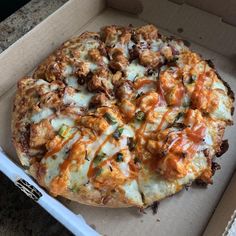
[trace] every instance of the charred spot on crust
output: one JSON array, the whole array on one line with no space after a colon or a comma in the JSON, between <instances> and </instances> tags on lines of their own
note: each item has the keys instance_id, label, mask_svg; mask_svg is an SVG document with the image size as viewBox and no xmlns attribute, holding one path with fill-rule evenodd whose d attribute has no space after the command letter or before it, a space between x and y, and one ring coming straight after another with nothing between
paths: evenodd
<instances>
[{"instance_id":1,"label":"charred spot on crust","mask_svg":"<svg viewBox=\"0 0 236 236\"><path fill-rule=\"evenodd\" d=\"M206 188L208 185L209 184L200 179L196 179L195 181L196 185L201 187Z\"/></svg>"},{"instance_id":2,"label":"charred spot on crust","mask_svg":"<svg viewBox=\"0 0 236 236\"><path fill-rule=\"evenodd\" d=\"M30 124L26 124L25 127L25 131L21 133L20 137L20 141L21 145L22 148L25 153L28 153L29 146L30 134Z\"/></svg>"},{"instance_id":3,"label":"charred spot on crust","mask_svg":"<svg viewBox=\"0 0 236 236\"><path fill-rule=\"evenodd\" d=\"M215 65L213 64L212 60L208 59L207 61L206 59L206 62L209 66L210 67L213 69L215 69Z\"/></svg>"},{"instance_id":4,"label":"charred spot on crust","mask_svg":"<svg viewBox=\"0 0 236 236\"><path fill-rule=\"evenodd\" d=\"M212 175L214 175L216 171L221 169L221 167L218 163L214 162L212 162L212 166L211 167L212 171Z\"/></svg>"},{"instance_id":5,"label":"charred spot on crust","mask_svg":"<svg viewBox=\"0 0 236 236\"><path fill-rule=\"evenodd\" d=\"M216 152L216 157L220 157L221 156L228 150L229 146L228 140L223 140L220 146L220 148L218 152Z\"/></svg>"},{"instance_id":6,"label":"charred spot on crust","mask_svg":"<svg viewBox=\"0 0 236 236\"><path fill-rule=\"evenodd\" d=\"M154 201L150 206L150 207L152 210L153 215L157 214L157 212L159 205L159 201Z\"/></svg>"}]
</instances>

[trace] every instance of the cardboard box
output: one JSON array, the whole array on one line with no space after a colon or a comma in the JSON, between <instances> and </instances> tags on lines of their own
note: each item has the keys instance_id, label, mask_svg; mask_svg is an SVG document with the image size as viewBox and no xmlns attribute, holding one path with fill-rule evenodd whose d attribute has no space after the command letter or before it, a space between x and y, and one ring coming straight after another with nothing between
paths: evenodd
<instances>
[{"instance_id":1,"label":"cardboard box","mask_svg":"<svg viewBox=\"0 0 236 236\"><path fill-rule=\"evenodd\" d=\"M0 159L0 170L32 197L56 218L77 235L96 235L95 231L88 227L83 219L74 214L81 214L89 225L93 225L100 234L107 235L199 235L205 231L205 235L220 235L232 231L233 217L226 230L227 223L235 208L235 193L236 185L235 176L229 187L229 191L224 192L235 170L236 162L236 147L235 143L236 137L236 126L228 127L224 137L229 140L230 147L228 151L222 158L218 159L222 169L214 175L214 184L205 188L193 187L161 202L157 216L150 211L143 215L133 208L123 209L112 209L91 207L72 202L61 198L57 200L51 197L38 186L21 168L14 164L18 162L11 140L10 127L12 102L15 91L15 85L19 78L29 73L48 55L64 41L74 35L79 34L86 30L98 31L101 26L113 24L127 25L131 23L135 26L151 23L157 25L164 34L177 34L191 42L191 48L201 54L207 59L212 59L219 73L230 85L232 89L236 92L236 66L235 61L236 53L236 4L232 1L227 2L223 1L165 0L118 0L71 0L15 43L0 55L0 144L9 158L1 154ZM217 208L212 218L213 211Z\"/></svg>"}]
</instances>

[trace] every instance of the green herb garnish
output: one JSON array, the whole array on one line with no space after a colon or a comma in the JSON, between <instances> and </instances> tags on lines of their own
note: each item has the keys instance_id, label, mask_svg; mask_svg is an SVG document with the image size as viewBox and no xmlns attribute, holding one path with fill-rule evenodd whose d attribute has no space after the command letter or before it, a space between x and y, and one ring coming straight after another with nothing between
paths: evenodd
<instances>
[{"instance_id":1,"label":"green herb garnish","mask_svg":"<svg viewBox=\"0 0 236 236\"><path fill-rule=\"evenodd\" d=\"M116 124L117 122L115 118L109 113L106 112L104 115L104 117L107 121L108 123L112 124Z\"/></svg>"},{"instance_id":2,"label":"green herb garnish","mask_svg":"<svg viewBox=\"0 0 236 236\"><path fill-rule=\"evenodd\" d=\"M95 165L96 164L97 166L98 163L102 161L102 159L104 159L106 155L104 154L106 153L100 153L96 155L93 161Z\"/></svg>"},{"instance_id":3,"label":"green herb garnish","mask_svg":"<svg viewBox=\"0 0 236 236\"><path fill-rule=\"evenodd\" d=\"M123 160L123 154L122 153L118 153L116 157L116 161L118 162L122 162Z\"/></svg>"},{"instance_id":4,"label":"green herb garnish","mask_svg":"<svg viewBox=\"0 0 236 236\"><path fill-rule=\"evenodd\" d=\"M60 136L64 138L67 138L70 132L68 132L72 129L70 127L64 124L60 127L58 134L59 133Z\"/></svg>"},{"instance_id":5,"label":"green herb garnish","mask_svg":"<svg viewBox=\"0 0 236 236\"><path fill-rule=\"evenodd\" d=\"M121 135L123 132L124 128L122 127L118 127L113 134L113 137L118 140L121 136Z\"/></svg>"},{"instance_id":6,"label":"green herb garnish","mask_svg":"<svg viewBox=\"0 0 236 236\"><path fill-rule=\"evenodd\" d=\"M145 113L143 111L139 111L137 112L136 112L135 116L136 120L141 121L143 121L145 118Z\"/></svg>"}]
</instances>

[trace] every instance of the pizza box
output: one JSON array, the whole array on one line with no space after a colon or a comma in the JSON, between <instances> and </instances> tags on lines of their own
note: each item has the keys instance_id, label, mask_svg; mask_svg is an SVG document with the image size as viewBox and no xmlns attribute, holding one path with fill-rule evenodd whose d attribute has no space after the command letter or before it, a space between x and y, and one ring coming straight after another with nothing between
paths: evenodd
<instances>
[{"instance_id":1,"label":"pizza box","mask_svg":"<svg viewBox=\"0 0 236 236\"><path fill-rule=\"evenodd\" d=\"M230 147L227 153L216 161L221 165L221 170L216 172L214 179L214 184L204 188L194 186L187 191L183 191L161 202L156 215L150 210L146 210L146 214L140 213L136 208L112 209L86 206L60 198L53 198L42 189L26 172L19 164L11 139L10 125L11 119L11 108L18 79L28 74L50 53L64 41L72 36L87 30L97 31L102 26L113 24L127 25L132 24L136 26L151 23L157 25L161 32L183 38L189 43L191 48L214 62L219 73L230 85L232 89L236 91L236 28L236 5L235 1L187 0L122 0L118 1L112 0L71 0L6 50L0 56L0 145L4 151L0 152L0 170L14 182L20 188L76 235L162 235L223 235L236 235L236 224L234 220L236 205L235 197L236 193L236 175L234 175L236 164L236 126L227 127L225 138L229 140Z\"/></svg>"}]
</instances>

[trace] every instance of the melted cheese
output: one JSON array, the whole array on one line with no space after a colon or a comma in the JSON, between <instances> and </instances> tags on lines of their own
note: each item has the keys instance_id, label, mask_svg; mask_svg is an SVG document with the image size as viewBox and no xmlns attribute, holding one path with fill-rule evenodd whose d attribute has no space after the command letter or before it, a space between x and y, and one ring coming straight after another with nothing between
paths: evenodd
<instances>
[{"instance_id":1,"label":"melted cheese","mask_svg":"<svg viewBox=\"0 0 236 236\"><path fill-rule=\"evenodd\" d=\"M58 131L63 124L64 124L71 127L75 125L73 124L75 124L73 119L64 117L60 118L61 117L56 117L58 118L55 118L51 120L51 124L54 130L57 131Z\"/></svg>"},{"instance_id":2,"label":"melted cheese","mask_svg":"<svg viewBox=\"0 0 236 236\"><path fill-rule=\"evenodd\" d=\"M128 81L129 80L134 81L134 80L136 77L140 77L143 76L146 70L146 68L141 65L135 60L136 61L132 61L132 63L128 66L126 72Z\"/></svg>"},{"instance_id":3,"label":"melted cheese","mask_svg":"<svg viewBox=\"0 0 236 236\"><path fill-rule=\"evenodd\" d=\"M227 89L221 81L214 81L214 83L212 85L211 89L220 89L224 91L226 93L227 93Z\"/></svg>"},{"instance_id":4,"label":"melted cheese","mask_svg":"<svg viewBox=\"0 0 236 236\"><path fill-rule=\"evenodd\" d=\"M65 77L71 75L73 71L73 67L68 65L66 66L65 66L63 74Z\"/></svg>"},{"instance_id":5,"label":"melted cheese","mask_svg":"<svg viewBox=\"0 0 236 236\"><path fill-rule=\"evenodd\" d=\"M80 136L80 135L78 132L67 144L63 146L63 147L60 151L56 153L52 156L42 159L42 163L45 164L46 164L47 170L46 174L44 179L47 186L49 186L49 185L53 178L59 175L60 171L60 164L67 158L68 154L67 152L73 144L77 141Z\"/></svg>"},{"instance_id":6,"label":"melted cheese","mask_svg":"<svg viewBox=\"0 0 236 236\"><path fill-rule=\"evenodd\" d=\"M43 120L44 119L48 118L50 116L54 113L52 109L48 108L43 108L41 111L35 114L31 117L31 121L35 123L37 123Z\"/></svg>"},{"instance_id":7,"label":"melted cheese","mask_svg":"<svg viewBox=\"0 0 236 236\"><path fill-rule=\"evenodd\" d=\"M79 92L72 94L65 93L63 99L64 104L67 105L73 105L81 107L86 107L88 106L91 99L94 94L90 93L86 91L81 91L83 92Z\"/></svg>"},{"instance_id":8,"label":"melted cheese","mask_svg":"<svg viewBox=\"0 0 236 236\"><path fill-rule=\"evenodd\" d=\"M133 204L138 205L142 205L142 199L137 182L138 181L134 180L132 181L128 183L127 183L121 187L124 190L126 198L132 202Z\"/></svg>"},{"instance_id":9,"label":"melted cheese","mask_svg":"<svg viewBox=\"0 0 236 236\"><path fill-rule=\"evenodd\" d=\"M90 163L91 162L86 160L77 170L71 171L70 170L69 177L69 182L68 186L69 188L73 188L75 185L79 187L80 186L88 182L88 178L87 175Z\"/></svg>"},{"instance_id":10,"label":"melted cheese","mask_svg":"<svg viewBox=\"0 0 236 236\"><path fill-rule=\"evenodd\" d=\"M68 86L72 87L76 89L80 88L79 87L78 80L76 77L72 76L68 77L65 79L65 80Z\"/></svg>"},{"instance_id":11,"label":"melted cheese","mask_svg":"<svg viewBox=\"0 0 236 236\"><path fill-rule=\"evenodd\" d=\"M210 114L211 117L217 119L228 120L232 120L231 111L231 107L229 103L228 97L220 93L218 93L219 100L217 108L212 112Z\"/></svg>"},{"instance_id":12,"label":"melted cheese","mask_svg":"<svg viewBox=\"0 0 236 236\"><path fill-rule=\"evenodd\" d=\"M122 128L124 128L122 133L122 137L124 134L124 136L129 137L134 137L135 134L134 131L131 126L127 125L126 125Z\"/></svg>"},{"instance_id":13,"label":"melted cheese","mask_svg":"<svg viewBox=\"0 0 236 236\"><path fill-rule=\"evenodd\" d=\"M48 85L50 84L46 81L41 79L39 79L34 83L37 85L42 85L43 84Z\"/></svg>"}]
</instances>

